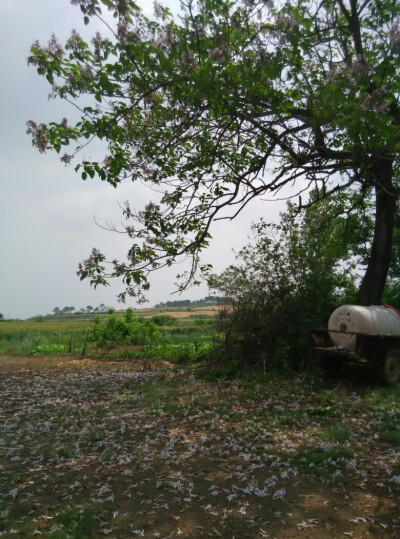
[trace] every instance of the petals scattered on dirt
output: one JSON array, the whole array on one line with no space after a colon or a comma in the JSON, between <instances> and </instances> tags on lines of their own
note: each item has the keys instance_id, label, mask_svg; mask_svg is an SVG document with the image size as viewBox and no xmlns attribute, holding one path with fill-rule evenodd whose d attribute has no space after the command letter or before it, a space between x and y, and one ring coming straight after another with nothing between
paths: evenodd
<instances>
[{"instance_id":1,"label":"petals scattered on dirt","mask_svg":"<svg viewBox=\"0 0 400 539\"><path fill-rule=\"evenodd\" d=\"M70 357L26 358L0 356L1 390L0 413L0 534L5 536L94 537L241 537L400 537L400 438L399 388L384 390L370 385L355 387L352 382L331 384L310 376L284 377L257 382L248 380L208 383L162 362L118 362L74 359Z\"/></svg>"}]
</instances>

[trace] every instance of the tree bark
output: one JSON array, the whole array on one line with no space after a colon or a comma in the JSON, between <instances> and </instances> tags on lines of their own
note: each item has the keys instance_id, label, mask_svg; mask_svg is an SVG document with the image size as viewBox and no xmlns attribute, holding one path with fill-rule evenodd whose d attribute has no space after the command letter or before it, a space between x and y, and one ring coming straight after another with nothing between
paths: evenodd
<instances>
[{"instance_id":1,"label":"tree bark","mask_svg":"<svg viewBox=\"0 0 400 539\"><path fill-rule=\"evenodd\" d=\"M357 295L356 304L367 306L380 304L390 264L393 238L394 218L396 213L398 194L396 188L392 185L393 169L393 165L392 160L386 159L375 162L372 169L372 172L375 178L374 184L375 184L376 208L374 233L368 265Z\"/></svg>"}]
</instances>

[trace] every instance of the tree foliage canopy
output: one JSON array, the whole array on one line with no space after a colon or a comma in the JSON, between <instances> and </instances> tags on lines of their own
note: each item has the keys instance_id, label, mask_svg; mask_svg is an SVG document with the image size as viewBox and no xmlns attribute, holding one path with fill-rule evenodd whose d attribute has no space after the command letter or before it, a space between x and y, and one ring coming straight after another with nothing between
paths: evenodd
<instances>
[{"instance_id":1,"label":"tree foliage canopy","mask_svg":"<svg viewBox=\"0 0 400 539\"><path fill-rule=\"evenodd\" d=\"M52 149L63 154L65 146L75 142L75 147L60 159L68 164L94 137L105 141L108 149L104 161L80 161L76 167L84 180L95 176L116 186L123 180L143 181L159 191L160 195L143 209L133 210L127 201L123 209L127 221L125 231L132 240L126 263L115 260L106 267L105 256L96 249L80 267L79 275L96 285L105 282L109 276L122 277L130 295L147 286L146 277L151 270L174 262L183 256L189 256L193 263L181 286L192 280L198 268L199 252L208 245L212 221L236 216L253 198L268 193L276 194L289 185L300 206L308 205L307 194L312 187L318 200L345 190L349 195L347 209L355 207L367 196L376 196L376 225L370 265L387 272L387 254L391 249L391 231L399 193L400 65L400 3L396 0L289 0L275 3L271 0L181 0L181 16L175 20L168 9L155 2L155 19L147 19L132 0L71 0L81 8L86 24L95 16L105 21L106 35L96 34L89 44L74 30L63 48L53 35L46 47L34 42L29 61L51 83L53 95L73 102L81 110L81 119L73 126L66 119L46 125L28 121L33 143L42 152ZM106 10L113 12L115 24L104 18Z\"/></svg>"}]
</instances>

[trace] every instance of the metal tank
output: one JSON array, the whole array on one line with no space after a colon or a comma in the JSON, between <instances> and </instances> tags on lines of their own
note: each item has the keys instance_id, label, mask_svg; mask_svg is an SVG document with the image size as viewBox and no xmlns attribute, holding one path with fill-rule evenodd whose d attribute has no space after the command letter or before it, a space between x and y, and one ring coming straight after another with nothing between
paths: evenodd
<instances>
[{"instance_id":1,"label":"metal tank","mask_svg":"<svg viewBox=\"0 0 400 539\"><path fill-rule=\"evenodd\" d=\"M356 338L355 333L375 335L389 335L400 336L400 313L392 307L388 306L367 306L346 305L338 308L333 312L329 320L328 326L329 336L334 346L342 348L349 352L356 352Z\"/></svg>"}]
</instances>

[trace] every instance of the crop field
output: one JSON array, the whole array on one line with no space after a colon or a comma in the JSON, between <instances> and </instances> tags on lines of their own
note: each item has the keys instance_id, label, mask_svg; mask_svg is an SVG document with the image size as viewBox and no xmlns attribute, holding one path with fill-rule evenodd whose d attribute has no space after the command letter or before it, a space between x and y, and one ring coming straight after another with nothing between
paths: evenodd
<instances>
[{"instance_id":1,"label":"crop field","mask_svg":"<svg viewBox=\"0 0 400 539\"><path fill-rule=\"evenodd\" d=\"M70 355L24 357L1 355L0 509L0 534L5 537L134 537L235 537L239 538L266 537L398 537L400 533L400 389L379 388L371 375L348 372L341 382L327 382L315 375L248 375L232 381L205 381L199 372L182 368L162 360L138 359L129 361L81 358Z\"/></svg>"},{"instance_id":2,"label":"crop field","mask_svg":"<svg viewBox=\"0 0 400 539\"><path fill-rule=\"evenodd\" d=\"M134 308L134 315L138 317L149 318L158 315L167 315L190 322L197 318L212 319L217 315L221 308L215 304L214 306L167 308ZM73 329L78 324L85 326L91 322L96 315L102 318L110 316L106 313L81 313L77 312L73 314L68 314L48 315L35 317L27 321L9 322L4 322L0 325L5 325L12 328L22 326L37 328L44 324L57 324L61 323L64 325L68 324ZM126 310L116 311L117 316L123 316ZM36 318L40 319L39 323ZM2 331L0 326L0 332Z\"/></svg>"},{"instance_id":3,"label":"crop field","mask_svg":"<svg viewBox=\"0 0 400 539\"><path fill-rule=\"evenodd\" d=\"M38 322L32 321L5 321L0 323L0 337L7 335L12 335L20 333L35 332L44 332L61 331L65 333L76 331L84 331L90 328L90 320L86 321L69 321L65 322L49 321Z\"/></svg>"},{"instance_id":4,"label":"crop field","mask_svg":"<svg viewBox=\"0 0 400 539\"><path fill-rule=\"evenodd\" d=\"M85 313L85 320L79 316L69 315L44 317L41 321L30 320L24 321L1 321L0 326L0 353L4 352L27 355L73 353L79 355L99 356L98 346L94 345L93 331L96 318L104 327L110 319L110 315L91 316ZM132 349L126 348L122 351L129 357L148 355L159 357L162 352L168 359L188 356L192 358L198 352L205 352L205 343L209 341L212 348L215 331L215 319L216 311L209 307L199 307L191 310L170 311L166 309L144 309L132 311L134 320L141 322L159 325L158 338L140 342L136 341L132 344L146 344L146 347ZM130 344L128 336L124 341L116 339L110 349L119 349L112 352L111 357L122 350L119 345L125 345ZM123 320L127 311L121 311L112 316Z\"/></svg>"}]
</instances>

